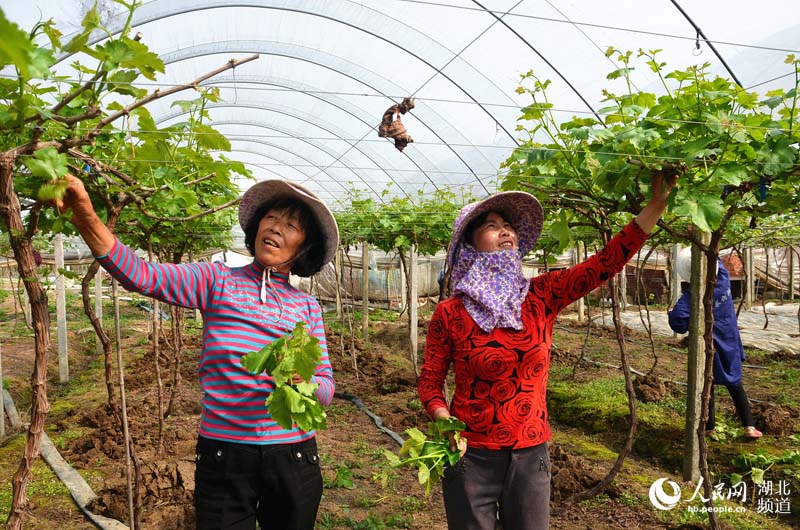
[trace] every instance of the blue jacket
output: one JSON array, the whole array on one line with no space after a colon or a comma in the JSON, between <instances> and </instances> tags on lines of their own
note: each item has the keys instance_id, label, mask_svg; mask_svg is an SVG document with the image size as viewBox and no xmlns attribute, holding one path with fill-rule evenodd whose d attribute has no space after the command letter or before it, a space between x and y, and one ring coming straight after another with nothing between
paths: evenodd
<instances>
[{"instance_id":1,"label":"blue jacket","mask_svg":"<svg viewBox=\"0 0 800 530\"><path fill-rule=\"evenodd\" d=\"M714 358L713 379L714 384L725 385L737 384L741 382L742 368L742 362L745 358L734 305L731 293L729 273L720 260L718 264L717 282L713 300L714 305L713 312L714 318L713 337L716 353ZM673 309L668 312L669 326L677 333L684 333L688 331L690 315L691 293L687 287Z\"/></svg>"}]
</instances>

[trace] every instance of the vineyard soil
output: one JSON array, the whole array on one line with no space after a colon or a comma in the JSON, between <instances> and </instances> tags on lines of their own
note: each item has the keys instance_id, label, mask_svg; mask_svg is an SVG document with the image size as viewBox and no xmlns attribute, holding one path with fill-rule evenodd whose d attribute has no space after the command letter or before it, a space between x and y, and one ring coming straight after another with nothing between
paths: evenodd
<instances>
[{"instance_id":1,"label":"vineyard soil","mask_svg":"<svg viewBox=\"0 0 800 530\"><path fill-rule=\"evenodd\" d=\"M684 357L676 340L657 339L658 378L639 383L643 397L678 404L649 414L646 403L634 453L610 489L604 495L571 507L563 503L569 496L596 483L610 468L625 437L627 408L620 371L596 363L618 364L619 356L612 334L593 329L582 362L571 375L584 343L585 328L566 323L556 330L550 385L551 417L554 426L552 511L554 529L704 528L704 518L683 512L657 512L646 498L650 484L661 476L680 482L682 385ZM123 349L127 356L126 381L128 416L143 478L140 492L142 529L193 528L194 447L200 410L200 390L195 376L199 343L197 327L187 333L174 412L165 422L163 450L157 454L158 411L153 357L144 314L129 308ZM336 399L328 410L329 429L318 434L325 488L317 526L322 529L446 528L440 490L425 496L412 471L388 468L382 449L397 450L398 446L348 401ZM116 420L108 412L101 364L86 333L71 332L73 382L59 386L55 360L51 358L49 393L52 407L47 431L68 462L80 471L99 495L91 509L107 516L127 521L122 436ZM374 322L369 343L328 330L329 347L339 391L357 396L393 430L399 433L412 426L425 428L427 419L416 396L414 372L406 354L405 322ZM778 359L752 351L750 362L764 367L746 372L749 397L759 399L754 409L766 436L758 445L776 454L793 446L787 437L800 429L800 403L782 375L800 373L798 359ZM40 461L29 491L31 502L26 528L92 529L53 476ZM9 388L25 420L30 393L30 339L18 324L16 336L3 336L3 365ZM768 519L757 514L751 505L746 516L722 517L728 528L799 528L796 515L800 504L795 477L790 516ZM0 451L1 502L4 511L10 505L10 478L16 468L24 437L19 434L7 437ZM733 435L723 442L710 441L711 469L721 474L732 472L729 461L740 452L756 450ZM629 334L633 367L646 372L654 361L646 335ZM735 427L730 401L720 394L718 405L721 423ZM602 392L613 384L614 403L599 393L594 404L582 405L585 392ZM169 345L162 340L162 378L169 380ZM376 478L381 472L389 479L385 486ZM166 388L165 400L173 389Z\"/></svg>"}]
</instances>

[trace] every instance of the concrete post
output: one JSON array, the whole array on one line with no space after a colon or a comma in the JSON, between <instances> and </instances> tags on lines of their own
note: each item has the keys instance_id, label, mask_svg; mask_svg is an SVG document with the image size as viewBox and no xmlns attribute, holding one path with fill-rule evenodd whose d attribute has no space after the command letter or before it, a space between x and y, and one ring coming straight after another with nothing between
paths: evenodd
<instances>
[{"instance_id":1,"label":"concrete post","mask_svg":"<svg viewBox=\"0 0 800 530\"><path fill-rule=\"evenodd\" d=\"M792 246L790 246L786 249L789 253L789 271L788 269L789 277L788 287L789 297L789 302L793 301L796 288L795 275L795 268L796 262L794 250Z\"/></svg>"},{"instance_id":2,"label":"concrete post","mask_svg":"<svg viewBox=\"0 0 800 530\"><path fill-rule=\"evenodd\" d=\"M408 300L408 286L406 276L405 264L403 260L399 258L400 282L400 291L401 301L400 308L401 312L407 308Z\"/></svg>"},{"instance_id":3,"label":"concrete post","mask_svg":"<svg viewBox=\"0 0 800 530\"><path fill-rule=\"evenodd\" d=\"M410 290L408 304L408 312L410 323L410 332L411 358L414 365L415 372L417 371L418 361L418 282L419 278L417 253L416 248L412 245L409 254Z\"/></svg>"},{"instance_id":4,"label":"concrete post","mask_svg":"<svg viewBox=\"0 0 800 530\"><path fill-rule=\"evenodd\" d=\"M369 328L369 244L363 241L362 246L362 332L365 342L369 342L368 326Z\"/></svg>"},{"instance_id":5,"label":"concrete post","mask_svg":"<svg viewBox=\"0 0 800 530\"><path fill-rule=\"evenodd\" d=\"M669 271L670 293L670 306L675 305L680 297L681 292L680 289L680 281L676 266L677 262L677 258L680 250L680 245L674 244L672 248L671 257L671 268Z\"/></svg>"},{"instance_id":6,"label":"concrete post","mask_svg":"<svg viewBox=\"0 0 800 530\"><path fill-rule=\"evenodd\" d=\"M342 249L338 249L334 257L334 268L336 292L335 294L336 298L336 315L337 319L341 319L342 315L341 281L342 253Z\"/></svg>"},{"instance_id":7,"label":"concrete post","mask_svg":"<svg viewBox=\"0 0 800 530\"><path fill-rule=\"evenodd\" d=\"M752 248L744 248L744 265L746 278L745 283L745 309L748 310L752 309L756 297L755 294L755 272L753 258L753 252Z\"/></svg>"},{"instance_id":8,"label":"concrete post","mask_svg":"<svg viewBox=\"0 0 800 530\"><path fill-rule=\"evenodd\" d=\"M691 287L691 301L687 374L687 405L685 422L683 468L683 480L697 482L701 476L699 465L699 441L697 433L701 414L701 397L704 381L705 356L703 336L704 326L704 317L702 301L704 296L707 265L707 261L705 256L696 244L692 246ZM704 245L710 241L710 233L702 232L695 226L695 230Z\"/></svg>"},{"instance_id":9,"label":"concrete post","mask_svg":"<svg viewBox=\"0 0 800 530\"><path fill-rule=\"evenodd\" d=\"M64 238L63 234L56 234L54 242L55 265L56 301L57 331L58 353L59 379L61 383L69 383L68 340L67 331L66 308L65 278L62 272L64 269L64 257L63 242Z\"/></svg>"}]
</instances>

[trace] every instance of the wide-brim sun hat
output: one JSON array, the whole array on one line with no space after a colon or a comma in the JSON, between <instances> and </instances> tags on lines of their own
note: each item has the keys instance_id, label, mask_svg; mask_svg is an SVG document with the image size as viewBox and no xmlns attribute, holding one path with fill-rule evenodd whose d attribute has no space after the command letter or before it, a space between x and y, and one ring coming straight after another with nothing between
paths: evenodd
<instances>
[{"instance_id":1,"label":"wide-brim sun hat","mask_svg":"<svg viewBox=\"0 0 800 530\"><path fill-rule=\"evenodd\" d=\"M448 266L452 266L464 241L465 231L472 221L481 215L488 212L496 212L500 214L514 227L518 240L518 249L522 257L528 254L535 246L540 236L544 218L543 208L537 199L529 193L520 191L510 191L494 194L484 199L463 206L453 224L453 235L448 248L447 259Z\"/></svg>"},{"instance_id":2,"label":"wide-brim sun hat","mask_svg":"<svg viewBox=\"0 0 800 530\"><path fill-rule=\"evenodd\" d=\"M338 226L332 213L325 203L315 194L302 186L292 182L277 179L262 181L254 185L245 192L240 201L238 215L240 226L245 233L256 212L266 203L279 199L290 198L298 200L308 206L311 211L320 230L325 248L324 254L323 265L333 260L339 245L339 235Z\"/></svg>"}]
</instances>

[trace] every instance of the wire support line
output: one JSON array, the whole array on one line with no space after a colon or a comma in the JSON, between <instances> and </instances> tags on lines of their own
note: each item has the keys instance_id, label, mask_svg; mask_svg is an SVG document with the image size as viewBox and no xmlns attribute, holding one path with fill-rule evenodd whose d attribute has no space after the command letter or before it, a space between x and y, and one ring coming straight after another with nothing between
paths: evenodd
<instances>
[{"instance_id":1,"label":"wire support line","mask_svg":"<svg viewBox=\"0 0 800 530\"><path fill-rule=\"evenodd\" d=\"M363 136L358 140L350 144L347 149L328 165L323 168L321 168L314 174L309 176L299 184L302 185L315 180L316 177L321 174L332 168L346 167L348 166L335 166L343 157L349 153L362 141L376 129L373 127ZM405 193L405 189L401 191ZM379 170L381 168L375 168ZM432 179L430 183L433 183Z\"/></svg>"},{"instance_id":2,"label":"wire support line","mask_svg":"<svg viewBox=\"0 0 800 530\"><path fill-rule=\"evenodd\" d=\"M532 151L540 151L561 153L582 154L590 153L594 155L613 156L643 160L682 162L686 160L686 157L674 156L650 155L644 154L616 153L612 151L593 151L577 149L566 149L550 147L518 147L513 150L534 152ZM361 170L392 171L423 173L419 169L401 168L386 168L377 166L369 167L348 166L348 165L335 166L338 159L325 168L331 167L340 169L349 168ZM175 160L162 160L131 158L127 159L116 158L112 159L98 159L102 162L113 162L126 161L130 162L175 163ZM435 170L436 173L449 173L463 175L474 175L479 176L496 175L500 173L477 173L469 171ZM771 162L748 162L752 165L769 166ZM789 164L786 169L791 170L798 168L800 164ZM570 177L562 177L548 176L542 178L553 179L570 179ZM32 158L34 155L25 155L21 158ZM232 163L241 163L236 161L228 161Z\"/></svg>"},{"instance_id":3,"label":"wire support line","mask_svg":"<svg viewBox=\"0 0 800 530\"><path fill-rule=\"evenodd\" d=\"M682 161L687 159L680 157L666 157L654 155L636 155L624 153L575 149L556 148L545 146L506 146L491 144L480 144L446 143L431 141L415 141L414 145L421 146L471 148L500 150L507 152L509 157L513 152L561 152L573 154L589 153L607 156L615 156L635 158L648 158L661 160ZM344 142L349 145L359 140L358 139L322 137L315 136L283 135L236 133L227 136L232 139L242 140L246 138L266 138L303 141L327 141ZM435 169L422 170L410 168L405 169L389 168L382 166L373 166L365 169L371 169L391 171L413 171L422 173L429 172L440 172ZM488 173L464 170L456 173L463 174L473 174L477 176L484 176ZM384 143L383 139L365 139L360 143ZM129 159L134 162L142 161L138 159ZM364 168L352 166L353 169L362 169ZM161 131L147 133L150 134L161 133ZM195 133L199 135L214 133ZM331 153L325 153L329 156L334 157ZM757 164L767 164L758 162Z\"/></svg>"},{"instance_id":4,"label":"wire support line","mask_svg":"<svg viewBox=\"0 0 800 530\"><path fill-rule=\"evenodd\" d=\"M343 99L336 97L330 98L314 95L311 96L348 114L362 123L366 126L372 128L374 121L371 120L369 114L365 116L351 109L346 108L342 101L330 101L333 99ZM425 171L417 160L408 153L410 152L406 152L402 155L416 167L425 173ZM444 142L444 140L436 130L424 120L419 121L435 136ZM457 158L461 160L468 169L472 170L469 164L454 149L449 148ZM427 162L430 162L424 154L420 152L420 158ZM249 83L254 82L250 79L243 81ZM433 180L428 177L431 183L435 186ZM255 83L261 82L256 80Z\"/></svg>"},{"instance_id":5,"label":"wire support line","mask_svg":"<svg viewBox=\"0 0 800 530\"><path fill-rule=\"evenodd\" d=\"M251 134L247 133L233 133L225 136L232 140L233 137L242 138L275 138L296 140L323 141L331 141L351 143L359 140L355 138L338 138L311 136L291 135L279 135L261 134L255 133ZM486 145L467 143L440 142L434 141L415 141L413 143L418 146L423 145L436 146L445 147L443 146L462 147L493 148L497 149L510 150L517 149L520 147L496 145ZM384 144L387 142L383 139L363 139L361 143L377 143ZM215 134L213 133L197 133L198 135L203 134ZM147 134L153 134L151 131ZM428 170L419 170L423 172Z\"/></svg>"},{"instance_id":6,"label":"wire support line","mask_svg":"<svg viewBox=\"0 0 800 530\"><path fill-rule=\"evenodd\" d=\"M518 0L510 9L498 16L493 14L496 19L471 40L459 51L444 64L436 70L436 72L413 92L412 96L418 93L434 79L438 76L442 74L443 70L451 64L493 27L498 23L502 23L502 19L514 9L520 5L525 0Z\"/></svg>"},{"instance_id":7,"label":"wire support line","mask_svg":"<svg viewBox=\"0 0 800 530\"><path fill-rule=\"evenodd\" d=\"M610 57L605 55L606 50L600 45L580 26L575 24L570 24L585 38L605 57L607 62L611 64L615 70L619 67ZM550 0L545 0L546 3L555 11L567 21L572 22L569 17ZM632 82L631 85L637 90L639 90L637 85Z\"/></svg>"},{"instance_id":8,"label":"wire support line","mask_svg":"<svg viewBox=\"0 0 800 530\"><path fill-rule=\"evenodd\" d=\"M513 148L514 151L529 152L559 152L573 154L585 154L600 155L614 157L612 156L634 159L645 159L657 161L671 161L675 162L686 161L685 157L642 154L621 153L615 152L558 148L543 146L537 147L519 147ZM423 173L420 170L408 168L386 168L377 166L369 167L351 166L345 165L337 166L333 166L337 161L333 161L331 167L342 168L349 168L361 170L394 171ZM438 170L433 171L437 173L472 174L479 176L494 175L497 173L477 173L466 171ZM142 162L163 163L173 163L176 161L166 160L140 159L129 159L134 163ZM752 164L764 166L771 165L771 162L748 162ZM800 164L792 164L788 166L790 170L795 168L800 167ZM97 159L101 161L113 161L118 159L109 160ZM24 155L23 158L28 157L32 157L34 155ZM559 178L549 176L546 178Z\"/></svg>"},{"instance_id":9,"label":"wire support line","mask_svg":"<svg viewBox=\"0 0 800 530\"><path fill-rule=\"evenodd\" d=\"M669 118L657 116L637 116L608 112L601 115L608 117L628 118L634 121L654 121L678 124L701 125L707 126L711 125L711 121ZM761 130L788 133L790 129L771 126L749 125L733 122L738 130ZM592 111L553 107L545 110L549 112L584 115L594 115ZM417 98L426 101L434 101L467 104L478 104L469 101ZM515 106L504 104L481 103L486 106L500 106L508 108L515 108L521 111L528 106ZM458 145L483 147L477 144L459 144L448 142L443 142L439 145ZM147 131L148 134L174 134L167 131L156 130L158 131ZM76 131L90 131L90 127L77 127L70 128ZM360 140L385 143L385 139L377 140ZM780 77L787 77L796 73L792 72ZM211 120L209 124L213 127L215 121ZM773 81L778 78L775 78L764 82L767 83ZM192 133L196 134L214 134L212 133ZM233 108L236 106L231 104L228 108ZM32 124L26 126L32 128ZM415 144L420 143L415 140Z\"/></svg>"},{"instance_id":10,"label":"wire support line","mask_svg":"<svg viewBox=\"0 0 800 530\"><path fill-rule=\"evenodd\" d=\"M386 168L378 167L374 166L370 167L365 166L335 165L333 163L324 167L327 169L350 169L362 171L386 171ZM271 163L265 164L253 162L254 164L270 166L307 167L311 167L319 169L321 165L309 164L281 163ZM154 163L167 164L177 162L172 160L142 159L129 159L127 162L134 164L139 163ZM472 176L477 174L469 171L443 170L435 170L436 174L466 175ZM406 173L415 173L422 174L422 170L407 168L392 168L387 171ZM95 158L95 160L106 163L118 162L122 159L109 159ZM490 173L478 173L477 176L492 177L500 175L502 173ZM227 163L231 165L247 164L252 162L230 160ZM216 164L223 164L226 162L220 161L215 161ZM403 183L395 182L395 186ZM312 174L307 181L311 181ZM434 184L428 181L427 184ZM250 151L243 151L247 153Z\"/></svg>"},{"instance_id":11,"label":"wire support line","mask_svg":"<svg viewBox=\"0 0 800 530\"><path fill-rule=\"evenodd\" d=\"M278 87L243 87L231 80L230 85L226 82L212 83L217 86L245 91L280 92L300 93L310 95L327 95L361 97L373 97L382 99L401 100L407 96L401 95L393 95L373 94L362 92L349 92L282 88ZM505 103L499 103L474 100L462 100L449 98L415 97L415 100L425 102L461 104L468 105L477 105L487 107L522 109L528 106ZM151 87L170 88L182 85L178 83L137 81L133 82L125 82L105 81L104 84L138 87ZM771 78L746 87L745 90L750 90L757 87L795 75L796 71L791 71ZM570 109L555 108L547 110L558 112L566 112L578 114L591 114L591 112L583 109ZM0 79L19 80L18 75L0 74ZM63 79L63 81L77 83L86 81L75 78ZM603 114L613 116L616 114ZM100 84L103 81L95 81ZM201 84L202 87L209 86Z\"/></svg>"},{"instance_id":12,"label":"wire support line","mask_svg":"<svg viewBox=\"0 0 800 530\"><path fill-rule=\"evenodd\" d=\"M487 9L477 0L471 0L477 5L496 18L496 21L501 24L514 35L532 51L554 72L558 75L561 79L584 104L599 121L600 117L592 106L583 95L557 67L542 53L515 29L505 21L503 16L499 17ZM517 3L512 9L518 5Z\"/></svg>"},{"instance_id":13,"label":"wire support line","mask_svg":"<svg viewBox=\"0 0 800 530\"><path fill-rule=\"evenodd\" d=\"M525 0L518 0L507 12L498 18L476 36L442 66L438 68L434 74L426 81L420 85L417 89L413 91L412 96L418 93L434 79L438 76L441 76L448 81L453 82L452 78L444 73L444 69L451 64L458 58L496 24L502 20L503 16L511 11ZM497 128L502 129L513 142L518 143L516 138L502 125L495 116L486 109L469 93L465 91L468 97L473 101L494 121Z\"/></svg>"},{"instance_id":14,"label":"wire support line","mask_svg":"<svg viewBox=\"0 0 800 530\"><path fill-rule=\"evenodd\" d=\"M239 107L238 100L238 90L272 91L277 92L300 93L314 97L326 95L338 96L343 95L377 97L382 99L401 100L404 96L394 96L380 93L376 94L339 92L279 87L267 87L261 86L244 88L240 86L241 81L235 79L228 82L219 82L215 77L203 86L215 85L233 89L236 94L236 99L230 107ZM131 83L106 81L109 85L113 84L129 86L152 87L160 87L183 86L178 84L149 82L141 82ZM423 120L415 116L424 125L437 137L443 140L442 145L451 145L442 139L440 134ZM357 119L362 119L343 108L322 98L318 98L343 110ZM460 159L465 166L469 168L469 164L457 152L452 153ZM0 73L0 78L18 79L18 77L10 75L5 76ZM482 104L476 100L460 102L466 104ZM404 155L416 165L418 164L405 152ZM71 82L82 82L82 80L72 78ZM25 126L33 128L36 124L30 123ZM428 98L416 98L420 101L428 101ZM515 105L508 105L509 108L520 108ZM148 131L152 133L161 133L161 131ZM372 125L364 121L365 125L370 126ZM374 141L387 142L382 139ZM74 130L82 130L78 126ZM215 134L213 133L201 133L205 134ZM363 140L368 142L373 140ZM103 81L95 81L99 83Z\"/></svg>"},{"instance_id":15,"label":"wire support line","mask_svg":"<svg viewBox=\"0 0 800 530\"><path fill-rule=\"evenodd\" d=\"M311 167L319 168L320 164L314 164L313 161L306 157L298 154L281 146L265 142L259 142L256 144L282 151L302 160ZM253 149L235 149L236 152L246 153L265 157L286 166L291 167L298 171L295 167L302 167L291 163L287 163L273 156L265 154ZM346 187L337 179L331 178L331 182L337 183L342 189L344 193L349 194L351 190ZM300 172L305 177L309 176L306 173ZM257 142L254 140L247 140L250 142ZM354 170L348 168L352 172Z\"/></svg>"},{"instance_id":16,"label":"wire support line","mask_svg":"<svg viewBox=\"0 0 800 530\"><path fill-rule=\"evenodd\" d=\"M699 50L699 42L701 37L715 55L737 85L742 86L741 82L728 64L716 48L713 43L709 42L707 37L700 27L679 4L677 0L670 0L673 5L697 32L697 38L696 45Z\"/></svg>"},{"instance_id":17,"label":"wire support line","mask_svg":"<svg viewBox=\"0 0 800 530\"><path fill-rule=\"evenodd\" d=\"M402 213L380 210L380 217L393 219L398 217L399 226L404 228L411 227L418 227L423 228L431 225L424 221L405 221L400 218L409 215L405 212ZM208 226L195 226L189 234L210 234L219 236L219 228ZM351 223L352 219L348 220L348 225L357 228L374 226L370 220L365 218ZM444 213L441 209L437 210L433 210L415 209L414 212L423 215L435 215ZM544 228L541 233L541 237L550 237L557 238L556 231ZM340 212L334 211L334 214L350 215L354 213L357 215L359 213L350 211L346 212ZM335 204L339 204L350 209L350 204L345 204L336 200ZM792 238L785 238L789 241L800 241L797 237ZM763 248L758 246L748 247L758 249Z\"/></svg>"},{"instance_id":18,"label":"wire support line","mask_svg":"<svg viewBox=\"0 0 800 530\"><path fill-rule=\"evenodd\" d=\"M415 90L411 93L411 98L420 91L439 75L441 75L449 80L449 78L443 74L443 70L454 61L475 42L481 38L487 31L497 23L496 20L475 37L465 46L442 66L438 68L432 76ZM377 126L372 126L361 138L346 149L332 164L334 164L351 151L354 147L377 129ZM503 127L491 113L488 113L499 127ZM524 0L519 0L511 9L521 4ZM325 171L329 166L320 170L317 174ZM305 181L313 180L316 174ZM432 181L430 182L436 187L435 183ZM512 141L517 141L512 137ZM488 194L488 189L484 188ZM474 102L480 106L477 101Z\"/></svg>"},{"instance_id":19,"label":"wire support line","mask_svg":"<svg viewBox=\"0 0 800 530\"><path fill-rule=\"evenodd\" d=\"M336 184L341 187L343 192L349 195L353 195L351 189L346 187L345 184L354 184L358 183L367 184L364 180L356 180L340 178L329 176L329 178L315 178L313 182L316 184ZM319 168L319 165L313 164L298 164L284 163L279 161L266 163L260 162L247 162L246 164L267 170L271 167L290 167L303 174L303 178L307 176L297 168ZM430 180L422 181L412 181L406 180L402 182L390 181L384 182L388 189L397 189L399 194L403 195L407 198L411 198L411 194L402 186L410 186L423 187L431 184ZM447 183L439 182L440 185L463 187L481 184L481 179L470 179L470 180L454 183ZM333 169L344 169L343 165ZM437 193L443 191L439 188L436 188ZM372 194L379 195L374 189ZM372 181L373 185L378 181ZM275 160L275 158L264 156ZM471 172L468 176L472 176Z\"/></svg>"},{"instance_id":20,"label":"wire support line","mask_svg":"<svg viewBox=\"0 0 800 530\"><path fill-rule=\"evenodd\" d=\"M325 123L317 117L317 119L312 119L312 117L305 115L294 109L287 110L277 106L258 104L255 105L247 104L246 109L258 109L281 115L285 115L318 128L335 137L341 137L334 124ZM179 117L188 113L180 110L180 112L164 115L156 119L156 125ZM364 151L353 143L348 151L354 148L378 167L381 167L378 161L374 159L372 154ZM207 104L204 109L208 110L212 108L228 108L237 106L226 102ZM387 177L391 180L392 177L384 170ZM369 181L363 183L368 187L370 187Z\"/></svg>"},{"instance_id":21,"label":"wire support line","mask_svg":"<svg viewBox=\"0 0 800 530\"><path fill-rule=\"evenodd\" d=\"M526 14L510 13L509 17L523 18L549 22L617 31L669 38L694 42L698 40L696 36L687 36L620 26L616 26L571 20L566 20L550 17ZM708 39L704 42L722 45L744 48L798 54L800 49L783 48L712 39ZM489 12L502 14L502 11L486 10L478 8L441 3L430 0L395 0L393 1L444 7L469 11Z\"/></svg>"},{"instance_id":22,"label":"wire support line","mask_svg":"<svg viewBox=\"0 0 800 530\"><path fill-rule=\"evenodd\" d=\"M745 90L750 90L757 87L762 86L769 83L783 79L797 74L796 70L772 78L746 87Z\"/></svg>"}]
</instances>

